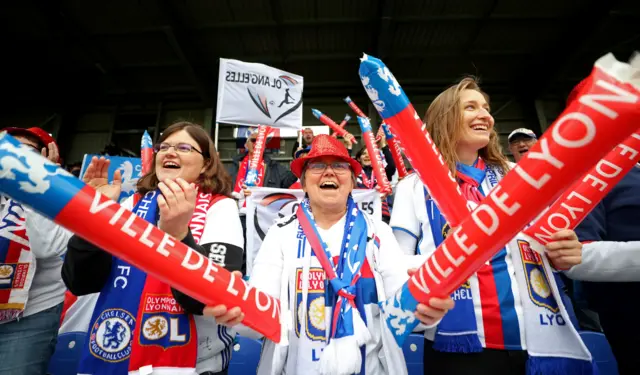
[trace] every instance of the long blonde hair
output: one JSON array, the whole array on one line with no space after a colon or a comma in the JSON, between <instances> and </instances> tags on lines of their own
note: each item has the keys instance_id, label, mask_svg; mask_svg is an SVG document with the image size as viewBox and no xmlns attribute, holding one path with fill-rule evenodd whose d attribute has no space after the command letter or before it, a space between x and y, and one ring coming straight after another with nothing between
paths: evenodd
<instances>
[{"instance_id":1,"label":"long blonde hair","mask_svg":"<svg viewBox=\"0 0 640 375\"><path fill-rule=\"evenodd\" d=\"M475 90L482 94L489 103L489 96L481 90L476 79L472 77L466 77L456 84L450 87L438 95L432 102L427 110L423 120L426 124L426 129L442 154L444 161L455 177L456 171L456 163L458 159L456 152L456 147L462 136L464 130L462 121L463 117L460 101L461 92L465 90ZM504 156L495 127L490 130L490 139L488 145L478 151L479 156L488 164L501 168L505 174L509 169L508 159Z\"/></svg>"}]
</instances>

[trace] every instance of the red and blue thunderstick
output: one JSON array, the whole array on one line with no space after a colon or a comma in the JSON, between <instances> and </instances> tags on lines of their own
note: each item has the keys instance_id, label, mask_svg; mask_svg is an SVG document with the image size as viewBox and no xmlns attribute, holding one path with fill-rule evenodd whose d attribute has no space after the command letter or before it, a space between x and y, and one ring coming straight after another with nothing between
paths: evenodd
<instances>
[{"instance_id":1,"label":"red and blue thunderstick","mask_svg":"<svg viewBox=\"0 0 640 375\"><path fill-rule=\"evenodd\" d=\"M375 141L369 119L364 117L359 116L357 119L359 123L366 148L368 152L372 166L372 172L378 182L377 187L378 191L386 195L391 194L392 190L389 182L386 173L382 160L381 153L378 148Z\"/></svg>"},{"instance_id":2,"label":"red and blue thunderstick","mask_svg":"<svg viewBox=\"0 0 640 375\"><path fill-rule=\"evenodd\" d=\"M408 173L406 166L402 157L402 151L399 143L394 136L388 126L384 123L381 123L381 128L383 131L388 145L395 163L398 173L399 179L404 178Z\"/></svg>"},{"instance_id":3,"label":"red and blue thunderstick","mask_svg":"<svg viewBox=\"0 0 640 375\"><path fill-rule=\"evenodd\" d=\"M337 124L333 120L323 113L316 109L312 109L312 112L315 117L330 128L340 136L344 138L351 137L354 144L357 144L355 137Z\"/></svg>"},{"instance_id":4,"label":"red and blue thunderstick","mask_svg":"<svg viewBox=\"0 0 640 375\"><path fill-rule=\"evenodd\" d=\"M346 125L351 118L348 114L346 114L343 120L339 125L340 128L344 129ZM338 135L338 133L334 131L332 135L335 139Z\"/></svg>"},{"instance_id":5,"label":"red and blue thunderstick","mask_svg":"<svg viewBox=\"0 0 640 375\"><path fill-rule=\"evenodd\" d=\"M0 193L28 206L100 248L152 275L160 280L209 305L240 306L246 317L244 323L276 343L281 339L280 321L280 306L278 300L248 285L241 279L157 228L147 221L97 192L92 188L4 132L0 134Z\"/></svg>"},{"instance_id":6,"label":"red and blue thunderstick","mask_svg":"<svg viewBox=\"0 0 640 375\"><path fill-rule=\"evenodd\" d=\"M470 214L457 182L448 168L428 132L422 130L423 123L404 92L393 75L382 61L365 54L361 61L359 73L363 85L369 97L385 123L390 127L394 135L398 137L406 155L417 174L428 189L430 194L451 226L455 227Z\"/></svg>"},{"instance_id":7,"label":"red and blue thunderstick","mask_svg":"<svg viewBox=\"0 0 640 375\"><path fill-rule=\"evenodd\" d=\"M141 159L142 175L146 174L151 170L153 161L153 144L152 139L148 132L145 130L141 140Z\"/></svg>"}]
</instances>

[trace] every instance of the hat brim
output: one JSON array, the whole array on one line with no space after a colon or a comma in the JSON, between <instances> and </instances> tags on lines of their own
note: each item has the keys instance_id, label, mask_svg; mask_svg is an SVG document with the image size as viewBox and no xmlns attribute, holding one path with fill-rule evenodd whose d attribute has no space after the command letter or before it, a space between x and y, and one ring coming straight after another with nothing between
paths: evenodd
<instances>
[{"instance_id":1,"label":"hat brim","mask_svg":"<svg viewBox=\"0 0 640 375\"><path fill-rule=\"evenodd\" d=\"M51 142L55 142L53 138L47 135L41 134L30 129L25 128L11 127L6 127L8 128L1 129L0 132L6 131L10 135L14 136L16 135L20 135L34 137L39 140L40 144L41 142L44 148Z\"/></svg>"},{"instance_id":2,"label":"hat brim","mask_svg":"<svg viewBox=\"0 0 640 375\"><path fill-rule=\"evenodd\" d=\"M519 137L524 137L532 139L537 139L537 137L530 134L524 133L514 133L516 134L512 134L508 139L509 144L514 138Z\"/></svg>"},{"instance_id":3,"label":"hat brim","mask_svg":"<svg viewBox=\"0 0 640 375\"><path fill-rule=\"evenodd\" d=\"M346 158L342 154L334 153L326 153L322 155L312 156L308 155L300 158L295 159L291 164L291 171L296 177L301 178L302 172L305 165L309 160L321 157L332 156L349 163L352 170L355 176L360 175L362 171L362 167L358 161L350 157Z\"/></svg>"}]
</instances>

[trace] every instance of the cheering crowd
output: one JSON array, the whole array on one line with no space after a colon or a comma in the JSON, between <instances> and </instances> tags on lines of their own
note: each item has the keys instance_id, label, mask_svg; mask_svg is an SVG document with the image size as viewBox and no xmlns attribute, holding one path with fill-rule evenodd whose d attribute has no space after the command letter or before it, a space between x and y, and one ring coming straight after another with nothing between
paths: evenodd
<instances>
[{"instance_id":1,"label":"cheering crowd","mask_svg":"<svg viewBox=\"0 0 640 375\"><path fill-rule=\"evenodd\" d=\"M359 209L352 198L353 189L375 189L378 184L368 150L364 146L353 154L353 139L314 134L305 128L301 144L295 146L290 169L265 156L258 172L261 187L302 189L306 195L293 215L280 219L269 229L253 264L248 284L280 300L283 332L280 344L264 338L257 374L406 374L404 354L385 324L379 303L388 300L456 228L451 227L415 172L399 180L392 193L383 197L381 217L371 216ZM564 229L553 233L542 255L532 250L527 239L519 234L452 294L418 305L408 318L420 321L414 332L424 333L424 374L597 374L597 366L579 333L588 325L604 332L613 350L620 374L636 374L640 365L633 343L640 334L632 306L640 278L640 166L634 167L575 230ZM20 273L23 283L0 287L0 370L0 374L45 374L55 346L66 296L93 299L83 307L90 323L77 374L227 374L235 335L260 338L260 334L244 325L243 308L221 305L209 306L84 240L8 197L3 197L0 230L0 281ZM236 157L228 171L222 164L210 136L200 125L181 122L168 126L154 147L152 169L137 182L137 193L122 204L126 208L240 278L246 273L246 199L253 191L245 182L257 135L251 133L245 145L247 152ZM442 92L431 103L422 121L467 201L477 205L515 165L503 154L487 95L472 78L466 78ZM107 158L94 158L81 179L111 200L118 200L122 181L118 172L109 183ZM4 130L55 164L60 161L55 141L40 128ZM506 140L516 163L525 158L537 140L535 132L522 128L513 131ZM378 141L389 181L398 168L383 135ZM594 324L587 322L584 311L598 313Z\"/></svg>"}]
</instances>

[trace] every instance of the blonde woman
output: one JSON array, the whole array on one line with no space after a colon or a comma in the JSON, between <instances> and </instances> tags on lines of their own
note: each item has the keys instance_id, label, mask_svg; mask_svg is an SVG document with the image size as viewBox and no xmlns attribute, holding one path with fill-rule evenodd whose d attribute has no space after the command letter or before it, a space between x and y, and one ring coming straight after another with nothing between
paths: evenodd
<instances>
[{"instance_id":1,"label":"blonde woman","mask_svg":"<svg viewBox=\"0 0 640 375\"><path fill-rule=\"evenodd\" d=\"M516 237L454 293L455 306L436 327L427 329L425 333L424 374L590 374L593 370L591 357L571 323L569 314L564 307L554 272L567 269L581 262L581 245L573 231L565 230L553 234L553 242L548 244L545 256L532 251L525 239ZM442 154L447 166L457 178L464 196L472 205L480 202L510 169L510 164L502 153L490 110L489 99L473 78L466 78L439 94L429 107L424 120L428 131ZM402 250L407 254L431 255L451 230L420 180L414 174L398 183L394 208L390 223Z\"/></svg>"}]
</instances>

